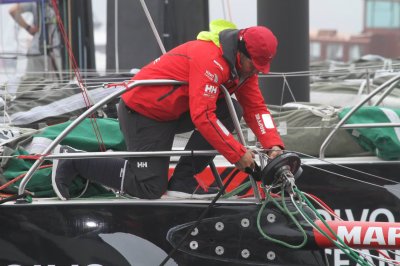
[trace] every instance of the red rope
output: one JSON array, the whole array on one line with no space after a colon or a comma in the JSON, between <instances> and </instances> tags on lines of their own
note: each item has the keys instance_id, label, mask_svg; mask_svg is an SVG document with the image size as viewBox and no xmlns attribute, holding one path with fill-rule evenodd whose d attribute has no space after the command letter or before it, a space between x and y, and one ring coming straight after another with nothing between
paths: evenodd
<instances>
[{"instance_id":1,"label":"red rope","mask_svg":"<svg viewBox=\"0 0 400 266\"><path fill-rule=\"evenodd\" d=\"M67 48L68 55L70 59L72 64L72 68L77 79L78 84L81 90L82 95L86 106L88 109L90 106L90 101L84 86L83 85L83 81L80 74L78 65L77 65L68 37L61 19L60 13L57 4L57 0L52 0L52 4L56 15L57 23L59 27L60 32L64 40L64 42ZM105 147L104 142L101 135L100 130L96 122L94 115L92 114L90 118L95 135L97 140L99 144L100 151L106 151Z\"/></svg>"},{"instance_id":2,"label":"red rope","mask_svg":"<svg viewBox=\"0 0 400 266\"><path fill-rule=\"evenodd\" d=\"M312 198L318 202L319 203L326 208L331 215L335 217L337 216L331 208L322 200L316 196L312 194L307 193L307 197L308 196Z\"/></svg>"},{"instance_id":3,"label":"red rope","mask_svg":"<svg viewBox=\"0 0 400 266\"><path fill-rule=\"evenodd\" d=\"M106 85L107 88L121 86L125 86L123 87L128 88L128 84L124 82L120 82L122 83L110 83Z\"/></svg>"},{"instance_id":4,"label":"red rope","mask_svg":"<svg viewBox=\"0 0 400 266\"><path fill-rule=\"evenodd\" d=\"M37 154L33 155L20 155L16 156L16 158L21 159L33 160L37 160L44 156L51 155L49 154Z\"/></svg>"},{"instance_id":5,"label":"red rope","mask_svg":"<svg viewBox=\"0 0 400 266\"><path fill-rule=\"evenodd\" d=\"M0 186L0 190L2 190L6 188L12 184L18 181L23 178L26 174L26 173L22 174L21 174L13 179L4 184L5 185ZM38 168L41 169L52 167L52 165L43 165Z\"/></svg>"},{"instance_id":6,"label":"red rope","mask_svg":"<svg viewBox=\"0 0 400 266\"><path fill-rule=\"evenodd\" d=\"M196 175L194 175L194 177L196 180L198 184L198 187L197 185L196 190L200 187L206 192L208 192L209 187L204 181L204 180Z\"/></svg>"}]
</instances>

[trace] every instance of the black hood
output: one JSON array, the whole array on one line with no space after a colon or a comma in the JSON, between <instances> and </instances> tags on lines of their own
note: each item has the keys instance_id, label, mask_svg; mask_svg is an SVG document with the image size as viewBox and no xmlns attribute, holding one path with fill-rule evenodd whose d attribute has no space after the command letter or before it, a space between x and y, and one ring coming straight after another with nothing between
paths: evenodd
<instances>
[{"instance_id":1,"label":"black hood","mask_svg":"<svg viewBox=\"0 0 400 266\"><path fill-rule=\"evenodd\" d=\"M233 29L227 29L220 32L219 35L220 44L222 48L223 53L223 57L228 63L230 67L230 69L231 77L234 79L238 77L238 75L235 65L236 67L236 56L238 49L238 38L239 30Z\"/></svg>"}]
</instances>

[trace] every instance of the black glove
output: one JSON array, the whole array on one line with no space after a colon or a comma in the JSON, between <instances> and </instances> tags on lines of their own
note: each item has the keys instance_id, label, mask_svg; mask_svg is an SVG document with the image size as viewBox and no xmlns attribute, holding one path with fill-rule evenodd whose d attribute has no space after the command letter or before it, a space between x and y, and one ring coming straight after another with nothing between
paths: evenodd
<instances>
[{"instance_id":1,"label":"black glove","mask_svg":"<svg viewBox=\"0 0 400 266\"><path fill-rule=\"evenodd\" d=\"M261 181L262 173L261 169L257 163L255 162L254 161L255 165L255 168L253 169L249 168L251 167L246 167L245 170L245 172L252 176L256 181Z\"/></svg>"}]
</instances>

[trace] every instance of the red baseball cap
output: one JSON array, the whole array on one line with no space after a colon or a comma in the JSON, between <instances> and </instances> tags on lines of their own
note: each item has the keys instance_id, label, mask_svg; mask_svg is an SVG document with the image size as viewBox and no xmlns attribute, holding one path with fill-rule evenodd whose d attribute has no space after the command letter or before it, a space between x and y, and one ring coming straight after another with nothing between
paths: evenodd
<instances>
[{"instance_id":1,"label":"red baseball cap","mask_svg":"<svg viewBox=\"0 0 400 266\"><path fill-rule=\"evenodd\" d=\"M241 30L239 37L240 40L244 40L246 49L253 63L257 70L263 73L268 73L270 69L270 63L272 59L275 55L277 48L278 42L274 34L267 28L263 26L255 26Z\"/></svg>"}]
</instances>

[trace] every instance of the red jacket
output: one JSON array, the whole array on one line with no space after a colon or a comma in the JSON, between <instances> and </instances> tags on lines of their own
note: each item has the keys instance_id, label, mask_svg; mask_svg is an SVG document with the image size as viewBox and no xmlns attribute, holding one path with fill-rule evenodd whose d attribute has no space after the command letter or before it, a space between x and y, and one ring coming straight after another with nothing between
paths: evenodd
<instances>
[{"instance_id":1,"label":"red jacket","mask_svg":"<svg viewBox=\"0 0 400 266\"><path fill-rule=\"evenodd\" d=\"M134 76L133 80L158 79L170 79L188 82L189 85L179 86L139 86L123 94L122 98L127 106L141 114L159 121L168 121L177 119L184 113L190 110L191 117L195 126L205 139L231 163L236 163L244 154L246 150L226 129L218 120L215 113L217 100L224 96L219 84L223 84L230 92L235 94L238 101L243 109L245 121L256 135L264 148L270 148L275 145L283 148L283 143L275 127L258 86L258 78L256 74L238 85L239 81L235 67L236 55L236 41L229 40L235 37L237 32L231 32L230 36L220 37L222 48L216 46L213 42L197 40L185 43L173 49L152 62L143 68Z\"/></svg>"}]
</instances>

